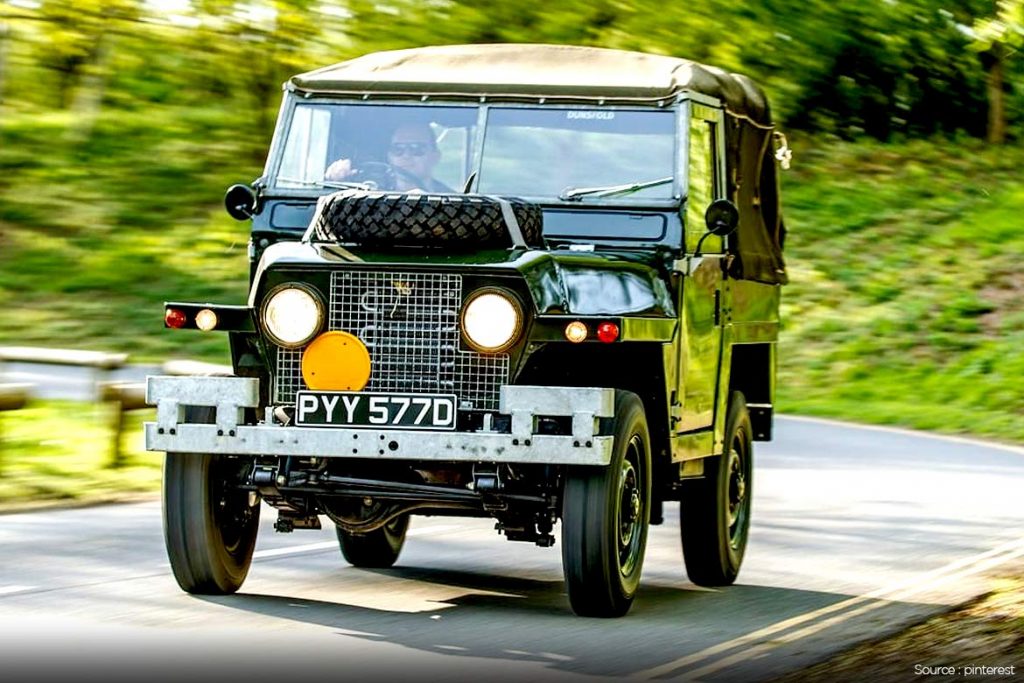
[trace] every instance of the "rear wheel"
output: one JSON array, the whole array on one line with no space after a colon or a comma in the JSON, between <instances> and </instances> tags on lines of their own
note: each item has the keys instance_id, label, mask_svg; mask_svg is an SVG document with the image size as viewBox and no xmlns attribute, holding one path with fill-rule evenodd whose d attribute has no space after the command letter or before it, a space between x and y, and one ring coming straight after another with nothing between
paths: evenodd
<instances>
[{"instance_id":1,"label":"rear wheel","mask_svg":"<svg viewBox=\"0 0 1024 683\"><path fill-rule=\"evenodd\" d=\"M336 528L340 549L346 561L354 566L364 568L389 568L396 562L404 543L409 524L410 515L404 514L393 519L380 528L367 533L354 533L346 531L340 526Z\"/></svg>"},{"instance_id":2,"label":"rear wheel","mask_svg":"<svg viewBox=\"0 0 1024 683\"><path fill-rule=\"evenodd\" d=\"M562 520L563 569L572 610L580 616L615 617L624 615L632 604L639 584L646 544L650 511L651 486L650 441L643 405L639 397L631 392L616 391L613 457L608 467L577 467L569 470L565 486Z\"/></svg>"},{"instance_id":3,"label":"rear wheel","mask_svg":"<svg viewBox=\"0 0 1024 683\"><path fill-rule=\"evenodd\" d=\"M258 529L259 503L247 490L238 489L248 465L243 459L219 455L168 453L165 458L163 490L163 517L166 548L173 573L180 587L187 592L201 594L228 594L237 591L244 581L250 566ZM214 409L186 409L186 422L214 423Z\"/></svg>"},{"instance_id":4,"label":"rear wheel","mask_svg":"<svg viewBox=\"0 0 1024 683\"><path fill-rule=\"evenodd\" d=\"M744 396L739 392L733 392L727 412L725 450L723 455L704 459L704 478L684 482L680 506L680 526L685 565L690 581L701 586L722 586L732 584L738 575L747 544L751 512L752 476L752 428Z\"/></svg>"}]
</instances>

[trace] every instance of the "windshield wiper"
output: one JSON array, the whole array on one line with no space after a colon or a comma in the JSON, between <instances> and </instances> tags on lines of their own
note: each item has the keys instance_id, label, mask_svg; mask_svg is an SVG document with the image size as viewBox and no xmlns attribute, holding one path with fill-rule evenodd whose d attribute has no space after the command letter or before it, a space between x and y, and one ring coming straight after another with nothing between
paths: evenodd
<instances>
[{"instance_id":1,"label":"windshield wiper","mask_svg":"<svg viewBox=\"0 0 1024 683\"><path fill-rule=\"evenodd\" d=\"M557 197L565 201L578 200L585 196L604 197L631 193L641 190L666 184L673 182L673 176L662 178L625 184L583 188L566 187Z\"/></svg>"},{"instance_id":2,"label":"windshield wiper","mask_svg":"<svg viewBox=\"0 0 1024 683\"><path fill-rule=\"evenodd\" d=\"M276 178L277 183L283 182L294 184L304 187L331 188L332 189L352 189L371 190L376 188L367 183L343 181L331 181L327 180L317 181L280 177Z\"/></svg>"}]
</instances>

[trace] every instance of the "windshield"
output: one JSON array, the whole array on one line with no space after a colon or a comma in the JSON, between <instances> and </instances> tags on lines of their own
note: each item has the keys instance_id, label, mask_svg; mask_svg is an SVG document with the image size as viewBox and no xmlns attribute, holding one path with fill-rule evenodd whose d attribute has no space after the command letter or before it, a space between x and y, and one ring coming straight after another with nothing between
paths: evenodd
<instances>
[{"instance_id":1,"label":"windshield","mask_svg":"<svg viewBox=\"0 0 1024 683\"><path fill-rule=\"evenodd\" d=\"M488 116L478 188L479 192L567 198L592 196L611 196L612 190L627 186L642 185L666 177L670 180L634 189L629 194L638 197L672 198L675 118L672 111L634 111L586 109L558 109L492 108ZM602 195L601 188L607 189L610 194ZM583 188L592 191L580 193Z\"/></svg>"},{"instance_id":2,"label":"windshield","mask_svg":"<svg viewBox=\"0 0 1024 683\"><path fill-rule=\"evenodd\" d=\"M476 107L434 107L387 105L301 104L295 107L285 139L281 160L273 184L280 188L306 188L346 186L350 184L369 185L375 188L409 190L417 188L435 192L459 192L471 172L470 161L476 133L477 111Z\"/></svg>"},{"instance_id":3,"label":"windshield","mask_svg":"<svg viewBox=\"0 0 1024 683\"><path fill-rule=\"evenodd\" d=\"M671 110L629 110L592 107L488 107L486 113L486 128L479 140L480 107L379 104L299 103L294 108L286 129L281 154L270 176L273 187L295 189L334 189L341 187L437 192L477 192L579 202L608 200L671 199L675 192L675 112Z\"/></svg>"}]
</instances>

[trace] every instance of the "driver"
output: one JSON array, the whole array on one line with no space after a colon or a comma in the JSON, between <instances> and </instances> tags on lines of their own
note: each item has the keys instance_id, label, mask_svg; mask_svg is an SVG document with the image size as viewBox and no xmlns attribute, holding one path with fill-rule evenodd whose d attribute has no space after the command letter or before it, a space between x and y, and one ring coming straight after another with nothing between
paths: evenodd
<instances>
[{"instance_id":1,"label":"driver","mask_svg":"<svg viewBox=\"0 0 1024 683\"><path fill-rule=\"evenodd\" d=\"M406 123L401 125L393 132L387 152L388 163L397 170L398 189L406 191L418 189L433 192L453 192L452 188L433 178L433 171L441 157L432 128L427 124Z\"/></svg>"},{"instance_id":2,"label":"driver","mask_svg":"<svg viewBox=\"0 0 1024 683\"><path fill-rule=\"evenodd\" d=\"M432 129L427 123L408 123L399 125L391 135L387 151L387 161L395 172L396 189L401 191L454 192L452 188L433 178L433 171L441 157ZM358 172L349 158L342 158L331 164L327 169L324 176L325 180L344 180L353 178Z\"/></svg>"}]
</instances>

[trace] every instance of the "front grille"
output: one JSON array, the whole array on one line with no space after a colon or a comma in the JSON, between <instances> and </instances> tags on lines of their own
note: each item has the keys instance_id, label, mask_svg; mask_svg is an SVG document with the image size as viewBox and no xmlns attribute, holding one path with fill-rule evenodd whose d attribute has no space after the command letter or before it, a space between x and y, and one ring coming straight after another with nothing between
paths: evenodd
<instances>
[{"instance_id":1,"label":"front grille","mask_svg":"<svg viewBox=\"0 0 1024 683\"><path fill-rule=\"evenodd\" d=\"M353 333L367 345L371 359L371 378L365 390L390 392L453 393L459 398L460 409L494 410L498 408L499 386L508 381L509 359L507 354L483 354L459 349L459 310L462 299L462 277L454 274L362 271L340 271L331 274L328 328ZM274 398L279 403L293 403L298 390L306 389L301 372L302 351L278 348Z\"/></svg>"}]
</instances>

